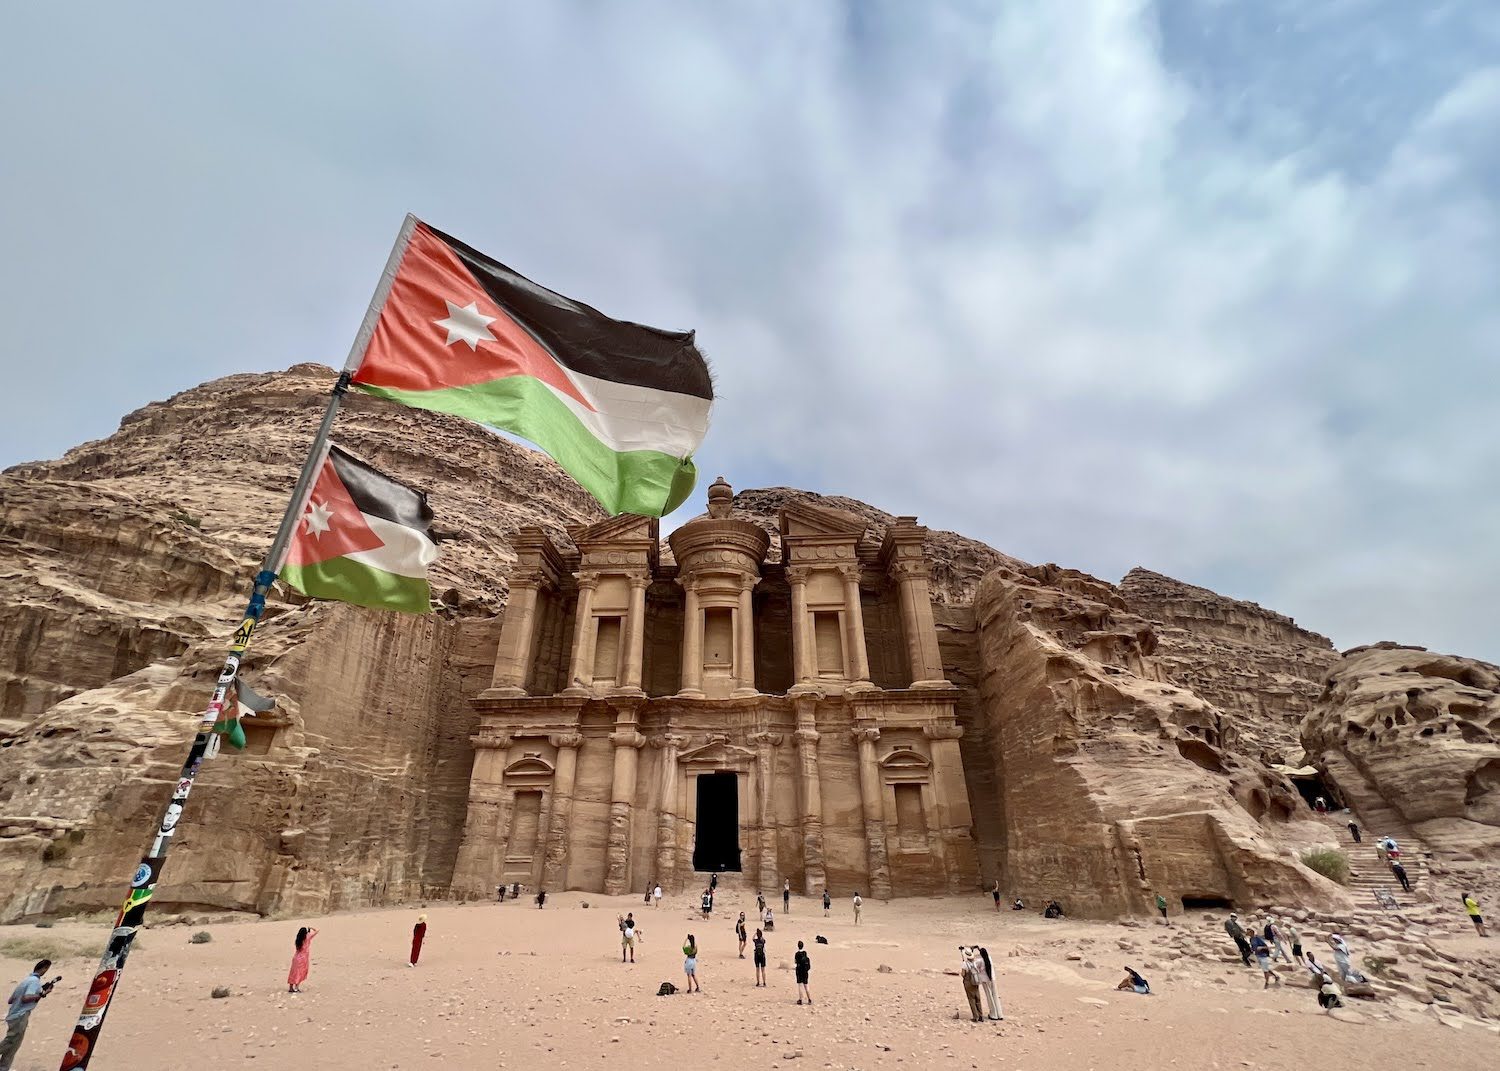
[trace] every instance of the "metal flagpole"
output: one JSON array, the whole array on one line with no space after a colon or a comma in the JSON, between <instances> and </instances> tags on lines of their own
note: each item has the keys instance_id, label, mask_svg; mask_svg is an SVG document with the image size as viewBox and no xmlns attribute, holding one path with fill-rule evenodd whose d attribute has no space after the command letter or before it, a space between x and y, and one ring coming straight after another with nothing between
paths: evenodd
<instances>
[{"instance_id":1,"label":"metal flagpole","mask_svg":"<svg viewBox=\"0 0 1500 1071\"><path fill-rule=\"evenodd\" d=\"M125 964L156 887L181 814L203 762L217 754L219 739L212 731L235 684L242 659L264 612L266 598L276 579L293 532L326 454L330 433L344 394L364 355L418 220L407 214L350 352L340 373L274 539L256 575L251 598L233 637L214 690L199 723L198 731L169 800L161 816L149 852L136 868L60 1066L62 1071L87 1068L97 1048L106 1015L118 988Z\"/></svg>"}]
</instances>

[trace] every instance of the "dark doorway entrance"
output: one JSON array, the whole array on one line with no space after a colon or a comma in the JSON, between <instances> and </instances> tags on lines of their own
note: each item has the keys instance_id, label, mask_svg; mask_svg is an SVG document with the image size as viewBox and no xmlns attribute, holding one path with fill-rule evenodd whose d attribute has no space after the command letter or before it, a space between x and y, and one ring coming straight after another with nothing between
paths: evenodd
<instances>
[{"instance_id":1,"label":"dark doorway entrance","mask_svg":"<svg viewBox=\"0 0 1500 1071\"><path fill-rule=\"evenodd\" d=\"M733 772L716 772L697 776L697 791L696 834L692 867L698 871L741 871L741 857L739 840L737 775Z\"/></svg>"}]
</instances>

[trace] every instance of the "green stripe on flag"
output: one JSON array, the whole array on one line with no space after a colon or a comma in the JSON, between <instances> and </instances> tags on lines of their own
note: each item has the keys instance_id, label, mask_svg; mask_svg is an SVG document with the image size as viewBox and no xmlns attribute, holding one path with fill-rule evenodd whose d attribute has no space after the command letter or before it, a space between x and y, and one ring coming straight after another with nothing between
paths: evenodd
<instances>
[{"instance_id":1,"label":"green stripe on flag","mask_svg":"<svg viewBox=\"0 0 1500 1071\"><path fill-rule=\"evenodd\" d=\"M344 557L339 557L305 565L284 565L280 573L281 579L297 590L313 598L336 600L377 609L424 613L431 610L430 586L425 579L407 577L377 569Z\"/></svg>"},{"instance_id":2,"label":"green stripe on flag","mask_svg":"<svg viewBox=\"0 0 1500 1071\"><path fill-rule=\"evenodd\" d=\"M452 414L524 437L548 453L611 514L629 513L647 516L664 516L685 500L696 482L696 469L691 459L680 459L659 451L645 450L616 451L598 439L548 385L531 376L512 376L476 384L430 391L410 391L355 383L356 389L406 405Z\"/></svg>"}]
</instances>

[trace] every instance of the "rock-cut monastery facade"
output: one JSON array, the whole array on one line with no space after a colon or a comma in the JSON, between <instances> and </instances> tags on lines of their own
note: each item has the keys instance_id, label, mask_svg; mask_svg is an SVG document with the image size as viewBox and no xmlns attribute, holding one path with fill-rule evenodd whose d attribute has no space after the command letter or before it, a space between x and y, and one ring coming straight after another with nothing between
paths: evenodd
<instances>
[{"instance_id":1,"label":"rock-cut monastery facade","mask_svg":"<svg viewBox=\"0 0 1500 1071\"><path fill-rule=\"evenodd\" d=\"M737 873L769 894L787 881L799 892L835 891L885 897L973 889L979 874L954 707L960 691L944 678L930 596L923 528L907 517L890 526L878 548L862 542L864 519L802 502L780 512L780 560L769 560L770 535L756 523L731 516L732 490L720 479L709 489L709 512L672 532L664 560L655 520L626 515L573 530L576 551L566 555L539 529L523 530L491 686L474 700L479 715L467 815L453 882L460 894L489 895L502 883L618 894L659 883L669 892L703 886L709 872Z\"/></svg>"}]
</instances>

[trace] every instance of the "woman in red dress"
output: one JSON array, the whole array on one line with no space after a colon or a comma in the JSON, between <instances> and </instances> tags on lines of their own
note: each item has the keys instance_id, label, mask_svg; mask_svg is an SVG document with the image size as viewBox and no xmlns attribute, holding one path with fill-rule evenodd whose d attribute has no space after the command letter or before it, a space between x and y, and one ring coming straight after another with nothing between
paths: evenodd
<instances>
[{"instance_id":1,"label":"woman in red dress","mask_svg":"<svg viewBox=\"0 0 1500 1071\"><path fill-rule=\"evenodd\" d=\"M414 967L418 961L427 928L426 915L421 914L413 929L410 957L410 966Z\"/></svg>"},{"instance_id":2,"label":"woman in red dress","mask_svg":"<svg viewBox=\"0 0 1500 1071\"><path fill-rule=\"evenodd\" d=\"M318 930L300 927L295 939L295 949L288 975L289 993L301 993L301 985L307 979L310 969L310 953L312 941L317 936Z\"/></svg>"}]
</instances>

